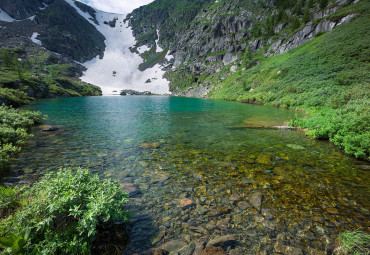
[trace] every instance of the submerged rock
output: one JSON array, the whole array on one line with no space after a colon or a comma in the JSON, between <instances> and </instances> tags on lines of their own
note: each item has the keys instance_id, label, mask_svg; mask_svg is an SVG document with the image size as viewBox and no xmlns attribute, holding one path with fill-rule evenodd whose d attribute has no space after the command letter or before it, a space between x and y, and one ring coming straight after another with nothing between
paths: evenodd
<instances>
[{"instance_id":1,"label":"submerged rock","mask_svg":"<svg viewBox=\"0 0 370 255\"><path fill-rule=\"evenodd\" d=\"M58 126L48 125L43 125L39 127L43 128L42 129L42 132L54 132L59 130L60 128Z\"/></svg>"},{"instance_id":2,"label":"submerged rock","mask_svg":"<svg viewBox=\"0 0 370 255\"><path fill-rule=\"evenodd\" d=\"M196 247L196 246L195 242L190 242L189 245L179 250L178 253L180 255L192 255Z\"/></svg>"},{"instance_id":3,"label":"submerged rock","mask_svg":"<svg viewBox=\"0 0 370 255\"><path fill-rule=\"evenodd\" d=\"M220 247L227 251L228 247L234 248L236 246L237 242L235 236L236 235L227 235L225 236L219 236L213 239L208 242L207 247L211 246Z\"/></svg>"},{"instance_id":4,"label":"submerged rock","mask_svg":"<svg viewBox=\"0 0 370 255\"><path fill-rule=\"evenodd\" d=\"M186 247L187 247L187 245L184 241L180 240L172 240L165 243L160 247L170 253L177 252Z\"/></svg>"},{"instance_id":5,"label":"submerged rock","mask_svg":"<svg viewBox=\"0 0 370 255\"><path fill-rule=\"evenodd\" d=\"M271 162L270 156L261 154L262 155L259 155L256 161L258 162L256 163L264 164L268 165L272 163Z\"/></svg>"},{"instance_id":6,"label":"submerged rock","mask_svg":"<svg viewBox=\"0 0 370 255\"><path fill-rule=\"evenodd\" d=\"M137 185L130 183L120 183L120 188L121 186L122 191L126 192L131 197L133 197L141 194L141 192L138 187Z\"/></svg>"},{"instance_id":7,"label":"submerged rock","mask_svg":"<svg viewBox=\"0 0 370 255\"><path fill-rule=\"evenodd\" d=\"M158 143L142 143L140 146L140 148L160 148L160 144Z\"/></svg>"},{"instance_id":8,"label":"submerged rock","mask_svg":"<svg viewBox=\"0 0 370 255\"><path fill-rule=\"evenodd\" d=\"M287 147L297 150L305 150L306 148L302 146L294 144L287 144Z\"/></svg>"},{"instance_id":9,"label":"submerged rock","mask_svg":"<svg viewBox=\"0 0 370 255\"><path fill-rule=\"evenodd\" d=\"M226 253L221 247L209 246L205 248L200 254L201 255L226 255Z\"/></svg>"},{"instance_id":10,"label":"submerged rock","mask_svg":"<svg viewBox=\"0 0 370 255\"><path fill-rule=\"evenodd\" d=\"M248 199L250 203L254 207L259 211L261 209L262 201L262 194L259 192L254 192Z\"/></svg>"},{"instance_id":11,"label":"submerged rock","mask_svg":"<svg viewBox=\"0 0 370 255\"><path fill-rule=\"evenodd\" d=\"M193 201L187 198L184 198L180 200L180 207L184 209L187 208L191 207L193 205Z\"/></svg>"},{"instance_id":12,"label":"submerged rock","mask_svg":"<svg viewBox=\"0 0 370 255\"><path fill-rule=\"evenodd\" d=\"M281 244L283 243L277 242L274 247L275 251L275 252L280 253L287 255L303 255L303 253L301 249L299 248L285 245Z\"/></svg>"},{"instance_id":13,"label":"submerged rock","mask_svg":"<svg viewBox=\"0 0 370 255\"><path fill-rule=\"evenodd\" d=\"M166 251L162 249L158 248L152 248L142 253L142 255L169 255L169 252Z\"/></svg>"}]
</instances>

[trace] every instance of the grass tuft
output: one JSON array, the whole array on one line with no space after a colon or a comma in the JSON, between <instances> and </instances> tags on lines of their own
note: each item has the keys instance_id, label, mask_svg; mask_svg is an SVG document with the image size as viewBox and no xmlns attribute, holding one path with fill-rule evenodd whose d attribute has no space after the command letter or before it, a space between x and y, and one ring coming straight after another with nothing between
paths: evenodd
<instances>
[{"instance_id":1,"label":"grass tuft","mask_svg":"<svg viewBox=\"0 0 370 255\"><path fill-rule=\"evenodd\" d=\"M334 252L338 255L366 255L370 254L370 235L363 232L359 230L354 230L356 231L342 233L338 236L337 245Z\"/></svg>"}]
</instances>

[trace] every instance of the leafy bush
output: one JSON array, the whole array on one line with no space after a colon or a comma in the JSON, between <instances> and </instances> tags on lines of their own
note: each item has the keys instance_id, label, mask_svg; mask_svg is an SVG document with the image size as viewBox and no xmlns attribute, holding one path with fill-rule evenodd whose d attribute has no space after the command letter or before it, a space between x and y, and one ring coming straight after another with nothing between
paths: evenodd
<instances>
[{"instance_id":1,"label":"leafy bush","mask_svg":"<svg viewBox=\"0 0 370 255\"><path fill-rule=\"evenodd\" d=\"M4 106L0 106L0 168L1 168L8 164L16 152L20 151L21 147L27 139L31 136L30 131L31 126L42 121L46 117L39 112L25 111L19 111L11 107Z\"/></svg>"},{"instance_id":2,"label":"leafy bush","mask_svg":"<svg viewBox=\"0 0 370 255\"><path fill-rule=\"evenodd\" d=\"M346 232L339 234L336 247L334 251L335 254L340 255L366 255L370 254L370 235L362 232L358 230L350 232Z\"/></svg>"},{"instance_id":3,"label":"leafy bush","mask_svg":"<svg viewBox=\"0 0 370 255\"><path fill-rule=\"evenodd\" d=\"M127 194L122 191L117 182L107 179L101 179L96 175L91 175L89 170L77 169L62 169L55 173L46 174L42 179L32 187L25 190L22 195L24 205L12 215L0 222L0 244L9 252L16 250L22 250L26 253L51 254L89 254L97 231L97 226L116 221L126 222L128 218L128 212L123 208L124 204L128 203ZM6 244L8 240L22 240L22 246L13 248Z\"/></svg>"},{"instance_id":4,"label":"leafy bush","mask_svg":"<svg viewBox=\"0 0 370 255\"><path fill-rule=\"evenodd\" d=\"M20 206L20 202L18 199L19 191L20 190L16 187L13 188L0 186L0 219L6 217L11 214L13 210Z\"/></svg>"}]
</instances>

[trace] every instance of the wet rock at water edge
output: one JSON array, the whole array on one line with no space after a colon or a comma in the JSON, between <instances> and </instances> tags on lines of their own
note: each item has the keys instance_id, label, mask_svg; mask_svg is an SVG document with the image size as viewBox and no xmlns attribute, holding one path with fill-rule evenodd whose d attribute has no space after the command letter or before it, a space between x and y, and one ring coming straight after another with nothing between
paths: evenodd
<instances>
[{"instance_id":1,"label":"wet rock at water edge","mask_svg":"<svg viewBox=\"0 0 370 255\"><path fill-rule=\"evenodd\" d=\"M207 243L207 247L210 246L220 247L225 250L228 250L229 247L234 248L236 247L237 242L235 236L236 235L228 235L224 236L219 236L215 238L214 238Z\"/></svg>"},{"instance_id":2,"label":"wet rock at water edge","mask_svg":"<svg viewBox=\"0 0 370 255\"><path fill-rule=\"evenodd\" d=\"M201 255L226 255L226 253L221 247L209 246L205 248L200 254Z\"/></svg>"},{"instance_id":3,"label":"wet rock at water edge","mask_svg":"<svg viewBox=\"0 0 370 255\"><path fill-rule=\"evenodd\" d=\"M61 129L57 126L49 125L43 125L39 127L42 128L42 132L54 132L59 130Z\"/></svg>"}]
</instances>

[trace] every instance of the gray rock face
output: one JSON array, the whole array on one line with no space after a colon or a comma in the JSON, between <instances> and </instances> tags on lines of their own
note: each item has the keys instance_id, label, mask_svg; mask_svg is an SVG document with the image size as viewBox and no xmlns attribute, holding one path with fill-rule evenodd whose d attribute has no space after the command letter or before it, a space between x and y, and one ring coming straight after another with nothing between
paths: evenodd
<instances>
[{"instance_id":1,"label":"gray rock face","mask_svg":"<svg viewBox=\"0 0 370 255\"><path fill-rule=\"evenodd\" d=\"M206 97L208 93L212 88L213 87L201 86L198 86L194 87L190 87L182 92L174 95L178 96L182 96L198 98L202 98Z\"/></svg>"}]
</instances>

